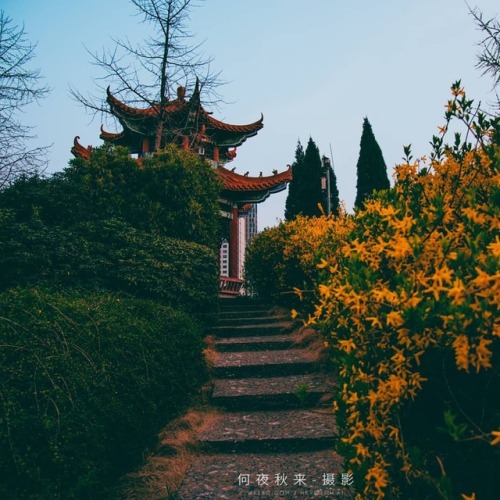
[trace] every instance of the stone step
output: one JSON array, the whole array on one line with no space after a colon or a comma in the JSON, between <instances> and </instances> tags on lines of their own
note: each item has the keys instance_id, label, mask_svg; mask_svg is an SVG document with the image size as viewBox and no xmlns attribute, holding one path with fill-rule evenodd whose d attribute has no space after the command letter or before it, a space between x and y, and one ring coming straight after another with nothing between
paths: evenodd
<instances>
[{"instance_id":1,"label":"stone step","mask_svg":"<svg viewBox=\"0 0 500 500\"><path fill-rule=\"evenodd\" d=\"M288 349L287 350L265 351L229 352L217 353L215 359L213 367L213 373L216 378L242 378L255 377L260 378L265 377L295 375L311 373L317 371L317 363L311 356L310 352L305 349Z\"/></svg>"},{"instance_id":2,"label":"stone step","mask_svg":"<svg viewBox=\"0 0 500 500\"><path fill-rule=\"evenodd\" d=\"M274 335L259 337L260 336L248 337L238 337L224 338L216 341L215 344L217 351L222 352L270 350L284 350L293 347L295 341L288 333L283 335Z\"/></svg>"},{"instance_id":3,"label":"stone step","mask_svg":"<svg viewBox=\"0 0 500 500\"><path fill-rule=\"evenodd\" d=\"M261 312L259 316L243 317L221 317L219 320L219 326L233 326L254 325L285 322L290 320L290 316L273 314L265 315L264 316Z\"/></svg>"},{"instance_id":4,"label":"stone step","mask_svg":"<svg viewBox=\"0 0 500 500\"><path fill-rule=\"evenodd\" d=\"M250 318L268 315L269 316L273 315L269 308L261 309L250 309L232 310L234 311L228 310L221 310L219 314L219 319L235 319Z\"/></svg>"},{"instance_id":5,"label":"stone step","mask_svg":"<svg viewBox=\"0 0 500 500\"><path fill-rule=\"evenodd\" d=\"M252 496L269 497L278 497L280 490L284 492L281 498L291 498L304 496L321 499L344 498L352 498L349 486L341 486L341 475L344 471L341 457L332 451L285 454L270 454L222 455L202 456L197 459L186 475L175 498L179 500L204 498L209 499L234 499ZM277 474L282 481L286 475L285 484L276 483ZM330 486L332 475L334 484ZM248 484L245 483L248 475ZM303 477L304 481L298 481Z\"/></svg>"},{"instance_id":6,"label":"stone step","mask_svg":"<svg viewBox=\"0 0 500 500\"><path fill-rule=\"evenodd\" d=\"M316 406L323 395L334 390L334 383L322 374L307 374L305 375L294 375L283 377L232 379L215 379L211 400L214 405L230 410L255 410L284 409Z\"/></svg>"},{"instance_id":7,"label":"stone step","mask_svg":"<svg viewBox=\"0 0 500 500\"><path fill-rule=\"evenodd\" d=\"M214 416L211 426L199 435L199 440L204 450L215 453L241 453L318 451L331 448L336 438L337 431L333 412L329 411L309 410L302 409L298 410L270 411L259 411L222 413Z\"/></svg>"},{"instance_id":8,"label":"stone step","mask_svg":"<svg viewBox=\"0 0 500 500\"><path fill-rule=\"evenodd\" d=\"M283 322L266 323L258 325L223 326L218 326L212 329L212 331L216 336L221 338L236 337L262 336L265 335L274 335L288 331L290 331L293 327L294 323L290 321L281 321Z\"/></svg>"},{"instance_id":9,"label":"stone step","mask_svg":"<svg viewBox=\"0 0 500 500\"><path fill-rule=\"evenodd\" d=\"M269 305L265 302L256 300L241 298L242 299L224 300L219 301L219 308L221 311L225 311L238 309L259 308L269 308Z\"/></svg>"}]
</instances>

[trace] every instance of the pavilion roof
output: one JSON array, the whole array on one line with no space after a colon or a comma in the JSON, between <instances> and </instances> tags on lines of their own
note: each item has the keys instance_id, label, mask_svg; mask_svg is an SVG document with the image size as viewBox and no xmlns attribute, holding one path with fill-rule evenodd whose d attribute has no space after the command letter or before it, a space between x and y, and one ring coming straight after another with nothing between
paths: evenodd
<instances>
[{"instance_id":1,"label":"pavilion roof","mask_svg":"<svg viewBox=\"0 0 500 500\"><path fill-rule=\"evenodd\" d=\"M224 183L225 189L233 191L254 191L272 189L284 183L290 182L292 178L291 167L284 171L279 173L276 171L272 176L267 176L251 177L247 175L242 175L219 165L217 171Z\"/></svg>"},{"instance_id":2,"label":"pavilion roof","mask_svg":"<svg viewBox=\"0 0 500 500\"><path fill-rule=\"evenodd\" d=\"M222 195L233 202L240 204L247 203L258 203L264 201L272 194L285 190L288 182L292 181L292 171L290 165L286 171L280 172L274 171L273 176L267 176L251 177L247 174L243 175L237 173L224 167L219 166L216 170L223 182L224 187Z\"/></svg>"},{"instance_id":3,"label":"pavilion roof","mask_svg":"<svg viewBox=\"0 0 500 500\"><path fill-rule=\"evenodd\" d=\"M164 133L173 136L187 135L189 136L202 135L204 141L217 146L226 148L239 146L248 138L256 135L263 126L263 114L257 122L241 125L230 124L213 118L210 112L206 111L201 104L200 97L200 86L197 80L194 91L189 100L185 99L185 87L179 87L177 98L166 103L163 110ZM119 121L123 128L123 132L115 133L107 132L101 127L101 139L120 144L138 144L141 137L154 137L161 109L157 103L145 108L136 108L122 102L112 94L108 86L107 93L107 100L111 112Z\"/></svg>"}]
</instances>

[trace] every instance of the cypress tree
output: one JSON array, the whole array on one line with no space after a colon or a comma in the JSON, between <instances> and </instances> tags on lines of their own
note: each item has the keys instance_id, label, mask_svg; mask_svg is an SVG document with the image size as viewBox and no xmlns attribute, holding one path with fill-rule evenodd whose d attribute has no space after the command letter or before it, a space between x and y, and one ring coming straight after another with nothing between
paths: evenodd
<instances>
[{"instance_id":1,"label":"cypress tree","mask_svg":"<svg viewBox=\"0 0 500 500\"><path fill-rule=\"evenodd\" d=\"M365 116L363 125L363 129L360 144L360 153L357 165L357 194L355 202L355 207L360 207L365 199L375 190L389 189L390 183L387 174L387 168L380 148L373 133L371 125Z\"/></svg>"},{"instance_id":2,"label":"cypress tree","mask_svg":"<svg viewBox=\"0 0 500 500\"><path fill-rule=\"evenodd\" d=\"M330 163L328 167L329 171L330 191L330 207L332 215L338 215L339 211L340 202L336 176L334 172L333 165ZM326 214L328 211L328 201L327 197L328 190L326 190L324 196L325 202L324 200L323 207ZM327 175L325 171L323 175ZM325 161L323 158L323 164Z\"/></svg>"},{"instance_id":3,"label":"cypress tree","mask_svg":"<svg viewBox=\"0 0 500 500\"><path fill-rule=\"evenodd\" d=\"M296 159L292 167L293 178L289 186L289 192L286 203L285 219L290 220L294 218L299 214L306 216L316 216L320 215L320 210L317 203L324 203L324 196L321 189L322 163L319 150L314 141L310 138L304 154L302 146L299 141L296 152Z\"/></svg>"},{"instance_id":4,"label":"cypress tree","mask_svg":"<svg viewBox=\"0 0 500 500\"><path fill-rule=\"evenodd\" d=\"M295 160L292 165L292 180L289 184L288 189L288 194L285 206L285 220L293 220L299 212L298 206L298 202L301 180L300 180L303 175L304 151L299 139L295 153Z\"/></svg>"}]
</instances>

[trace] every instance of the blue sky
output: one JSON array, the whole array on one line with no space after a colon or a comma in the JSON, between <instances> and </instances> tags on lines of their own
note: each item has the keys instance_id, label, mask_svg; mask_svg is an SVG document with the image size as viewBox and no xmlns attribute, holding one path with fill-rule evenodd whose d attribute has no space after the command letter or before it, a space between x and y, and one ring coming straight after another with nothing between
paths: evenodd
<instances>
[{"instance_id":1,"label":"blue sky","mask_svg":"<svg viewBox=\"0 0 500 500\"><path fill-rule=\"evenodd\" d=\"M311 136L323 154L329 155L331 145L340 195L350 210L356 195L356 169L363 118L368 116L390 172L403 156L403 145L411 143L417 155L429 154L429 141L443 121L444 106L449 96L450 85L460 78L470 98L487 103L493 101L492 80L475 69L480 36L463 0L357 0L340 2L336 0L232 0L207 0L192 10L190 28L204 44L204 52L215 57L213 68L220 71L227 84L219 90L224 100L214 112L216 118L238 124L253 122L264 113L264 128L240 148L232 165L241 173L270 175L273 169L282 170L293 161L297 139L305 145ZM34 65L40 67L47 83L54 90L48 98L26 110L23 121L35 126L39 144L52 144L49 172L58 171L67 165L74 136L80 135L82 144L99 145L100 118L93 120L69 95L69 85L83 92L96 90L93 78L99 75L84 47L94 51L113 46L111 37L141 40L148 34L147 26L140 24L131 3L126 0L71 2L60 0L2 0L0 8L18 24L23 23L30 39L38 44ZM286 195L283 191L259 205L259 228L274 225L283 217ZM491 0L470 1L471 8L477 6L488 17L499 16L498 2Z\"/></svg>"}]
</instances>

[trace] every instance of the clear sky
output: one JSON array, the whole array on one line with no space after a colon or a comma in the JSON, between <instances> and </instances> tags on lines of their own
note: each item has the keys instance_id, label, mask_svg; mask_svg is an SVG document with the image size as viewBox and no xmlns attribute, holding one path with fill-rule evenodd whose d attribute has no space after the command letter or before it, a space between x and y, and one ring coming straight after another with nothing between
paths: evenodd
<instances>
[{"instance_id":1,"label":"clear sky","mask_svg":"<svg viewBox=\"0 0 500 500\"><path fill-rule=\"evenodd\" d=\"M298 139L305 145L311 136L323 154L330 156L330 144L341 198L350 211L354 203L356 188L356 169L363 118L368 117L390 172L403 156L403 145L412 143L415 155L429 154L429 142L443 121L444 108L452 82L461 78L469 97L485 103L493 101L492 80L475 69L477 45L481 38L463 0L309 0L207 0L192 11L190 27L204 43L204 52L215 57L213 66L228 83L220 89L224 102L213 112L216 118L237 124L253 122L264 113L264 129L239 148L237 157L231 165L237 172L270 175L273 169L283 170L293 159ZM51 96L28 109L22 120L35 126L39 144L52 144L49 172L59 171L67 165L74 136L79 135L83 145L99 145L100 117L92 122L84 109L69 96L70 85L85 93L96 89L92 78L99 75L84 47L94 51L113 46L111 37L141 40L147 35L147 27L139 23L132 4L126 0L2 0L0 8L18 24L23 23L30 39L38 44L34 65L39 67L52 91ZM286 196L285 192L273 196L259 206L259 227L273 226L283 217ZM471 8L476 6L489 18L498 16L500 8L497 0L470 0Z\"/></svg>"}]
</instances>

